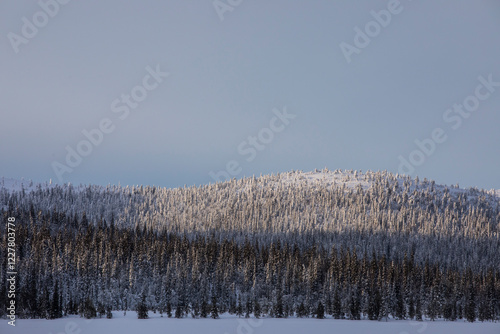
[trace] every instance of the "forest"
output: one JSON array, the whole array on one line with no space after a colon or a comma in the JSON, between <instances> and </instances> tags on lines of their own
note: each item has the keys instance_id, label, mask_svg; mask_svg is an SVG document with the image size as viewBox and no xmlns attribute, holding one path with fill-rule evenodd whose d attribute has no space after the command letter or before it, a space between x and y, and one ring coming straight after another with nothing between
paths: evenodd
<instances>
[{"instance_id":1,"label":"forest","mask_svg":"<svg viewBox=\"0 0 500 334\"><path fill-rule=\"evenodd\" d=\"M147 317L147 311L157 312L167 317L217 318L226 312L243 317L303 317L383 320L392 319L492 321L500 321L500 216L498 195L487 191L437 185L433 181L413 179L383 172L330 171L324 170L310 173L294 172L241 179L209 185L170 189L155 187L24 185L19 189L10 189L2 184L0 192L0 213L5 223L10 216L16 219L17 307L18 317L50 319L77 313L86 318L113 316L111 311L138 311L139 317ZM0 250L1 281L6 281L7 241L4 223L0 228L2 239ZM1 285L0 305L6 305L7 286ZM0 316L6 315L3 306Z\"/></svg>"}]
</instances>

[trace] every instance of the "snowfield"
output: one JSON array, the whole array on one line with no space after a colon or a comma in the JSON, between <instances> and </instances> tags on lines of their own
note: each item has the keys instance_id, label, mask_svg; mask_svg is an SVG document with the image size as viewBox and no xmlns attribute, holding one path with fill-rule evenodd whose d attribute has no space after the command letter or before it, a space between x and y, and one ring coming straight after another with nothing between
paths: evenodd
<instances>
[{"instance_id":1,"label":"snowfield","mask_svg":"<svg viewBox=\"0 0 500 334\"><path fill-rule=\"evenodd\" d=\"M31 319L27 320L23 319L17 320L15 327L8 325L7 320L2 319L0 323L0 333L5 334L15 333L30 334L102 334L117 333L121 334L150 333L179 333L228 334L310 334L340 334L349 333L362 334L366 333L375 334L442 334L446 333L461 334L475 333L486 334L500 334L500 323L484 322L469 323L461 321L452 322L444 321L427 321L423 322L409 321L391 321L385 322L362 320L357 321L325 319L321 320L309 318L305 319L292 318L284 319L265 318L261 319L250 318L246 319L228 315L222 315L221 319L196 319L188 318L180 319L161 317L157 314L150 313L150 319L144 320L137 319L136 313L128 311L125 317L122 312L113 312L114 319L96 319L88 320L75 316L52 320Z\"/></svg>"}]
</instances>

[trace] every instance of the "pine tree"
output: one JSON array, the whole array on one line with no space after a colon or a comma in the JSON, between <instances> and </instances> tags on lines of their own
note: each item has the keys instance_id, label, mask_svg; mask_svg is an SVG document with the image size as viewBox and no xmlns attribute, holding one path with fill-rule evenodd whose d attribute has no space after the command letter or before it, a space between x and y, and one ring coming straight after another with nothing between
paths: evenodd
<instances>
[{"instance_id":1,"label":"pine tree","mask_svg":"<svg viewBox=\"0 0 500 334\"><path fill-rule=\"evenodd\" d=\"M465 317L468 322L474 322L476 319L476 311L475 294L472 282L468 283L470 284L468 291L467 299L464 312L465 312Z\"/></svg>"},{"instance_id":2,"label":"pine tree","mask_svg":"<svg viewBox=\"0 0 500 334\"><path fill-rule=\"evenodd\" d=\"M343 319L344 317L343 315L341 301L338 289L338 286L335 290L334 294L332 311L334 319Z\"/></svg>"},{"instance_id":3,"label":"pine tree","mask_svg":"<svg viewBox=\"0 0 500 334\"><path fill-rule=\"evenodd\" d=\"M106 308L106 318L108 319L112 319L113 316L111 306L108 305Z\"/></svg>"},{"instance_id":4,"label":"pine tree","mask_svg":"<svg viewBox=\"0 0 500 334\"><path fill-rule=\"evenodd\" d=\"M91 299L89 298L88 297L84 304L84 307L83 314L86 319L89 319L96 318L97 314L96 309Z\"/></svg>"},{"instance_id":5,"label":"pine tree","mask_svg":"<svg viewBox=\"0 0 500 334\"><path fill-rule=\"evenodd\" d=\"M401 319L401 320L406 318L406 311L404 303L403 293L401 287L401 283L399 279L398 279L395 284L395 295L396 301L395 312L395 316L397 319Z\"/></svg>"},{"instance_id":6,"label":"pine tree","mask_svg":"<svg viewBox=\"0 0 500 334\"><path fill-rule=\"evenodd\" d=\"M201 305L200 316L202 318L207 318L207 317L209 313L208 305L205 299L205 297L202 301Z\"/></svg>"},{"instance_id":7,"label":"pine tree","mask_svg":"<svg viewBox=\"0 0 500 334\"><path fill-rule=\"evenodd\" d=\"M297 317L301 318L304 317L308 317L308 313L303 302L301 302L298 307L296 312L297 316Z\"/></svg>"},{"instance_id":8,"label":"pine tree","mask_svg":"<svg viewBox=\"0 0 500 334\"><path fill-rule=\"evenodd\" d=\"M97 309L97 313L99 318L103 318L101 317L104 316L106 312L104 304L102 302L98 302Z\"/></svg>"},{"instance_id":9,"label":"pine tree","mask_svg":"<svg viewBox=\"0 0 500 334\"><path fill-rule=\"evenodd\" d=\"M143 293L140 301L138 304L137 309L137 313L138 319L147 319L148 317L148 308L146 304L146 297L145 293Z\"/></svg>"},{"instance_id":10,"label":"pine tree","mask_svg":"<svg viewBox=\"0 0 500 334\"><path fill-rule=\"evenodd\" d=\"M49 319L54 319L63 317L62 316L62 308L60 304L59 284L56 282L53 294L52 296L52 300L50 304Z\"/></svg>"},{"instance_id":11,"label":"pine tree","mask_svg":"<svg viewBox=\"0 0 500 334\"><path fill-rule=\"evenodd\" d=\"M423 317L422 316L422 311L421 300L420 296L416 296L415 317L416 320L418 321L422 321Z\"/></svg>"},{"instance_id":12,"label":"pine tree","mask_svg":"<svg viewBox=\"0 0 500 334\"><path fill-rule=\"evenodd\" d=\"M219 314L217 302L217 299L215 295L212 296L211 313L211 318L216 319L220 318L219 317Z\"/></svg>"},{"instance_id":13,"label":"pine tree","mask_svg":"<svg viewBox=\"0 0 500 334\"><path fill-rule=\"evenodd\" d=\"M169 319L170 318L172 317L172 306L170 302L167 302L166 309L166 313Z\"/></svg>"},{"instance_id":14,"label":"pine tree","mask_svg":"<svg viewBox=\"0 0 500 334\"><path fill-rule=\"evenodd\" d=\"M261 308L259 303L257 299L255 298L253 305L253 311L255 318L259 319L261 316Z\"/></svg>"},{"instance_id":15,"label":"pine tree","mask_svg":"<svg viewBox=\"0 0 500 334\"><path fill-rule=\"evenodd\" d=\"M278 288L276 299L276 303L274 309L274 316L277 318L282 318L284 317L283 308L283 303L282 298L281 289Z\"/></svg>"},{"instance_id":16,"label":"pine tree","mask_svg":"<svg viewBox=\"0 0 500 334\"><path fill-rule=\"evenodd\" d=\"M361 298L359 290L359 286L355 286L352 290L349 303L350 319L353 320L360 320L361 314L361 308L360 306Z\"/></svg>"},{"instance_id":17,"label":"pine tree","mask_svg":"<svg viewBox=\"0 0 500 334\"><path fill-rule=\"evenodd\" d=\"M369 297L368 318L371 320L378 320L381 310L382 299L378 286L376 286L372 289L371 293Z\"/></svg>"},{"instance_id":18,"label":"pine tree","mask_svg":"<svg viewBox=\"0 0 500 334\"><path fill-rule=\"evenodd\" d=\"M237 302L237 304L235 312L238 317L241 317L243 314L243 308L241 302L241 297L242 296L238 295Z\"/></svg>"},{"instance_id":19,"label":"pine tree","mask_svg":"<svg viewBox=\"0 0 500 334\"><path fill-rule=\"evenodd\" d=\"M49 293L47 287L43 287L43 292L40 296L38 303L37 303L39 306L37 314L38 317L43 318L50 319L50 300Z\"/></svg>"},{"instance_id":20,"label":"pine tree","mask_svg":"<svg viewBox=\"0 0 500 334\"><path fill-rule=\"evenodd\" d=\"M428 297L427 314L429 318L433 321L438 317L439 311L437 287L433 285L430 289L430 294Z\"/></svg>"},{"instance_id":21,"label":"pine tree","mask_svg":"<svg viewBox=\"0 0 500 334\"><path fill-rule=\"evenodd\" d=\"M325 317L325 309L321 301L318 304L317 309L316 307L315 315L317 319L324 319Z\"/></svg>"},{"instance_id":22,"label":"pine tree","mask_svg":"<svg viewBox=\"0 0 500 334\"><path fill-rule=\"evenodd\" d=\"M252 305L250 298L247 298L245 308L245 318L249 318L253 308Z\"/></svg>"}]
</instances>

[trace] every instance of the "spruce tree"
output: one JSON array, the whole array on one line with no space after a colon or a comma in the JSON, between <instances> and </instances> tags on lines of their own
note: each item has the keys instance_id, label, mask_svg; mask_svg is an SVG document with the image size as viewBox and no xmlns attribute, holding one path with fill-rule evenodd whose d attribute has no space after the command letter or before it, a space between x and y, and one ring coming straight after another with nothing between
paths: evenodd
<instances>
[{"instance_id":1,"label":"spruce tree","mask_svg":"<svg viewBox=\"0 0 500 334\"><path fill-rule=\"evenodd\" d=\"M202 301L201 305L200 316L202 318L207 318L207 317L209 313L208 304L204 298Z\"/></svg>"},{"instance_id":2,"label":"spruce tree","mask_svg":"<svg viewBox=\"0 0 500 334\"><path fill-rule=\"evenodd\" d=\"M259 303L256 297L253 304L253 311L255 318L259 319L261 316L261 308Z\"/></svg>"},{"instance_id":3,"label":"spruce tree","mask_svg":"<svg viewBox=\"0 0 500 334\"><path fill-rule=\"evenodd\" d=\"M250 298L247 298L245 308L245 318L249 318L251 313L252 313L252 307L253 309L252 304Z\"/></svg>"},{"instance_id":4,"label":"spruce tree","mask_svg":"<svg viewBox=\"0 0 500 334\"><path fill-rule=\"evenodd\" d=\"M325 309L322 302L320 301L318 304L318 305L315 312L315 317L318 319L324 319L325 317Z\"/></svg>"},{"instance_id":5,"label":"spruce tree","mask_svg":"<svg viewBox=\"0 0 500 334\"><path fill-rule=\"evenodd\" d=\"M241 297L242 296L238 295L236 308L235 312L238 317L241 317L243 314L243 307L241 303Z\"/></svg>"},{"instance_id":6,"label":"spruce tree","mask_svg":"<svg viewBox=\"0 0 500 334\"><path fill-rule=\"evenodd\" d=\"M146 304L146 297L145 293L143 293L140 301L138 304L137 309L137 313L138 319L147 319L148 317L148 308Z\"/></svg>"},{"instance_id":7,"label":"spruce tree","mask_svg":"<svg viewBox=\"0 0 500 334\"><path fill-rule=\"evenodd\" d=\"M334 294L332 310L332 314L335 319L343 319L343 315L341 301L338 286L335 290Z\"/></svg>"},{"instance_id":8,"label":"spruce tree","mask_svg":"<svg viewBox=\"0 0 500 334\"><path fill-rule=\"evenodd\" d=\"M106 318L108 319L112 319L113 315L112 313L112 309L111 306L108 305L106 308Z\"/></svg>"},{"instance_id":9,"label":"spruce tree","mask_svg":"<svg viewBox=\"0 0 500 334\"><path fill-rule=\"evenodd\" d=\"M465 311L465 317L468 322L474 322L476 319L476 309L475 296L474 289L472 286L472 282L470 282L470 285L468 293L464 313Z\"/></svg>"},{"instance_id":10,"label":"spruce tree","mask_svg":"<svg viewBox=\"0 0 500 334\"><path fill-rule=\"evenodd\" d=\"M283 318L284 316L283 305L281 289L278 288L276 299L276 302L274 308L274 316L277 318Z\"/></svg>"},{"instance_id":11,"label":"spruce tree","mask_svg":"<svg viewBox=\"0 0 500 334\"><path fill-rule=\"evenodd\" d=\"M87 298L84 304L84 308L83 313L85 318L88 319L96 318L97 314L96 309L91 299L89 298Z\"/></svg>"},{"instance_id":12,"label":"spruce tree","mask_svg":"<svg viewBox=\"0 0 500 334\"><path fill-rule=\"evenodd\" d=\"M220 318L219 317L219 314L217 302L217 299L215 295L212 296L211 313L211 318L216 319Z\"/></svg>"},{"instance_id":13,"label":"spruce tree","mask_svg":"<svg viewBox=\"0 0 500 334\"><path fill-rule=\"evenodd\" d=\"M172 317L172 306L170 302L167 302L166 307L166 313L169 319L170 318Z\"/></svg>"},{"instance_id":14,"label":"spruce tree","mask_svg":"<svg viewBox=\"0 0 500 334\"><path fill-rule=\"evenodd\" d=\"M422 309L421 300L420 296L416 296L415 317L416 320L418 321L422 321L423 317L422 316Z\"/></svg>"},{"instance_id":15,"label":"spruce tree","mask_svg":"<svg viewBox=\"0 0 500 334\"><path fill-rule=\"evenodd\" d=\"M176 308L175 311L174 317L178 319L182 318L183 316L183 308L181 304L179 303L178 303Z\"/></svg>"},{"instance_id":16,"label":"spruce tree","mask_svg":"<svg viewBox=\"0 0 500 334\"><path fill-rule=\"evenodd\" d=\"M296 313L298 318L307 317L308 315L308 313L304 304L304 302L301 302L298 307Z\"/></svg>"},{"instance_id":17,"label":"spruce tree","mask_svg":"<svg viewBox=\"0 0 500 334\"><path fill-rule=\"evenodd\" d=\"M49 318L52 319L61 318L62 316L62 309L60 303L59 285L58 282L56 282L50 305Z\"/></svg>"},{"instance_id":18,"label":"spruce tree","mask_svg":"<svg viewBox=\"0 0 500 334\"><path fill-rule=\"evenodd\" d=\"M361 308L360 306L361 298L359 290L359 286L357 286L352 289L350 297L349 305L350 317L348 317L352 320L360 320L361 314Z\"/></svg>"}]
</instances>

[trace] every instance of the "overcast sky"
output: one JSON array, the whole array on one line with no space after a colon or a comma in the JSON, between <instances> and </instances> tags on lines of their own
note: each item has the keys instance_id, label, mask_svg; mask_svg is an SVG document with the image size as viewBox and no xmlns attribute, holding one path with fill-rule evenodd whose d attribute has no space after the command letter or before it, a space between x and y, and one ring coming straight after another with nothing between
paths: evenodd
<instances>
[{"instance_id":1,"label":"overcast sky","mask_svg":"<svg viewBox=\"0 0 500 334\"><path fill-rule=\"evenodd\" d=\"M448 1L287 1L212 0L196 1L35 1L5 0L0 3L0 89L1 99L0 146L0 176L58 182L109 184L147 184L171 187L214 182L214 178L249 176L293 170L333 169L384 170L432 179L440 183L500 189L500 3L494 0Z\"/></svg>"}]
</instances>

